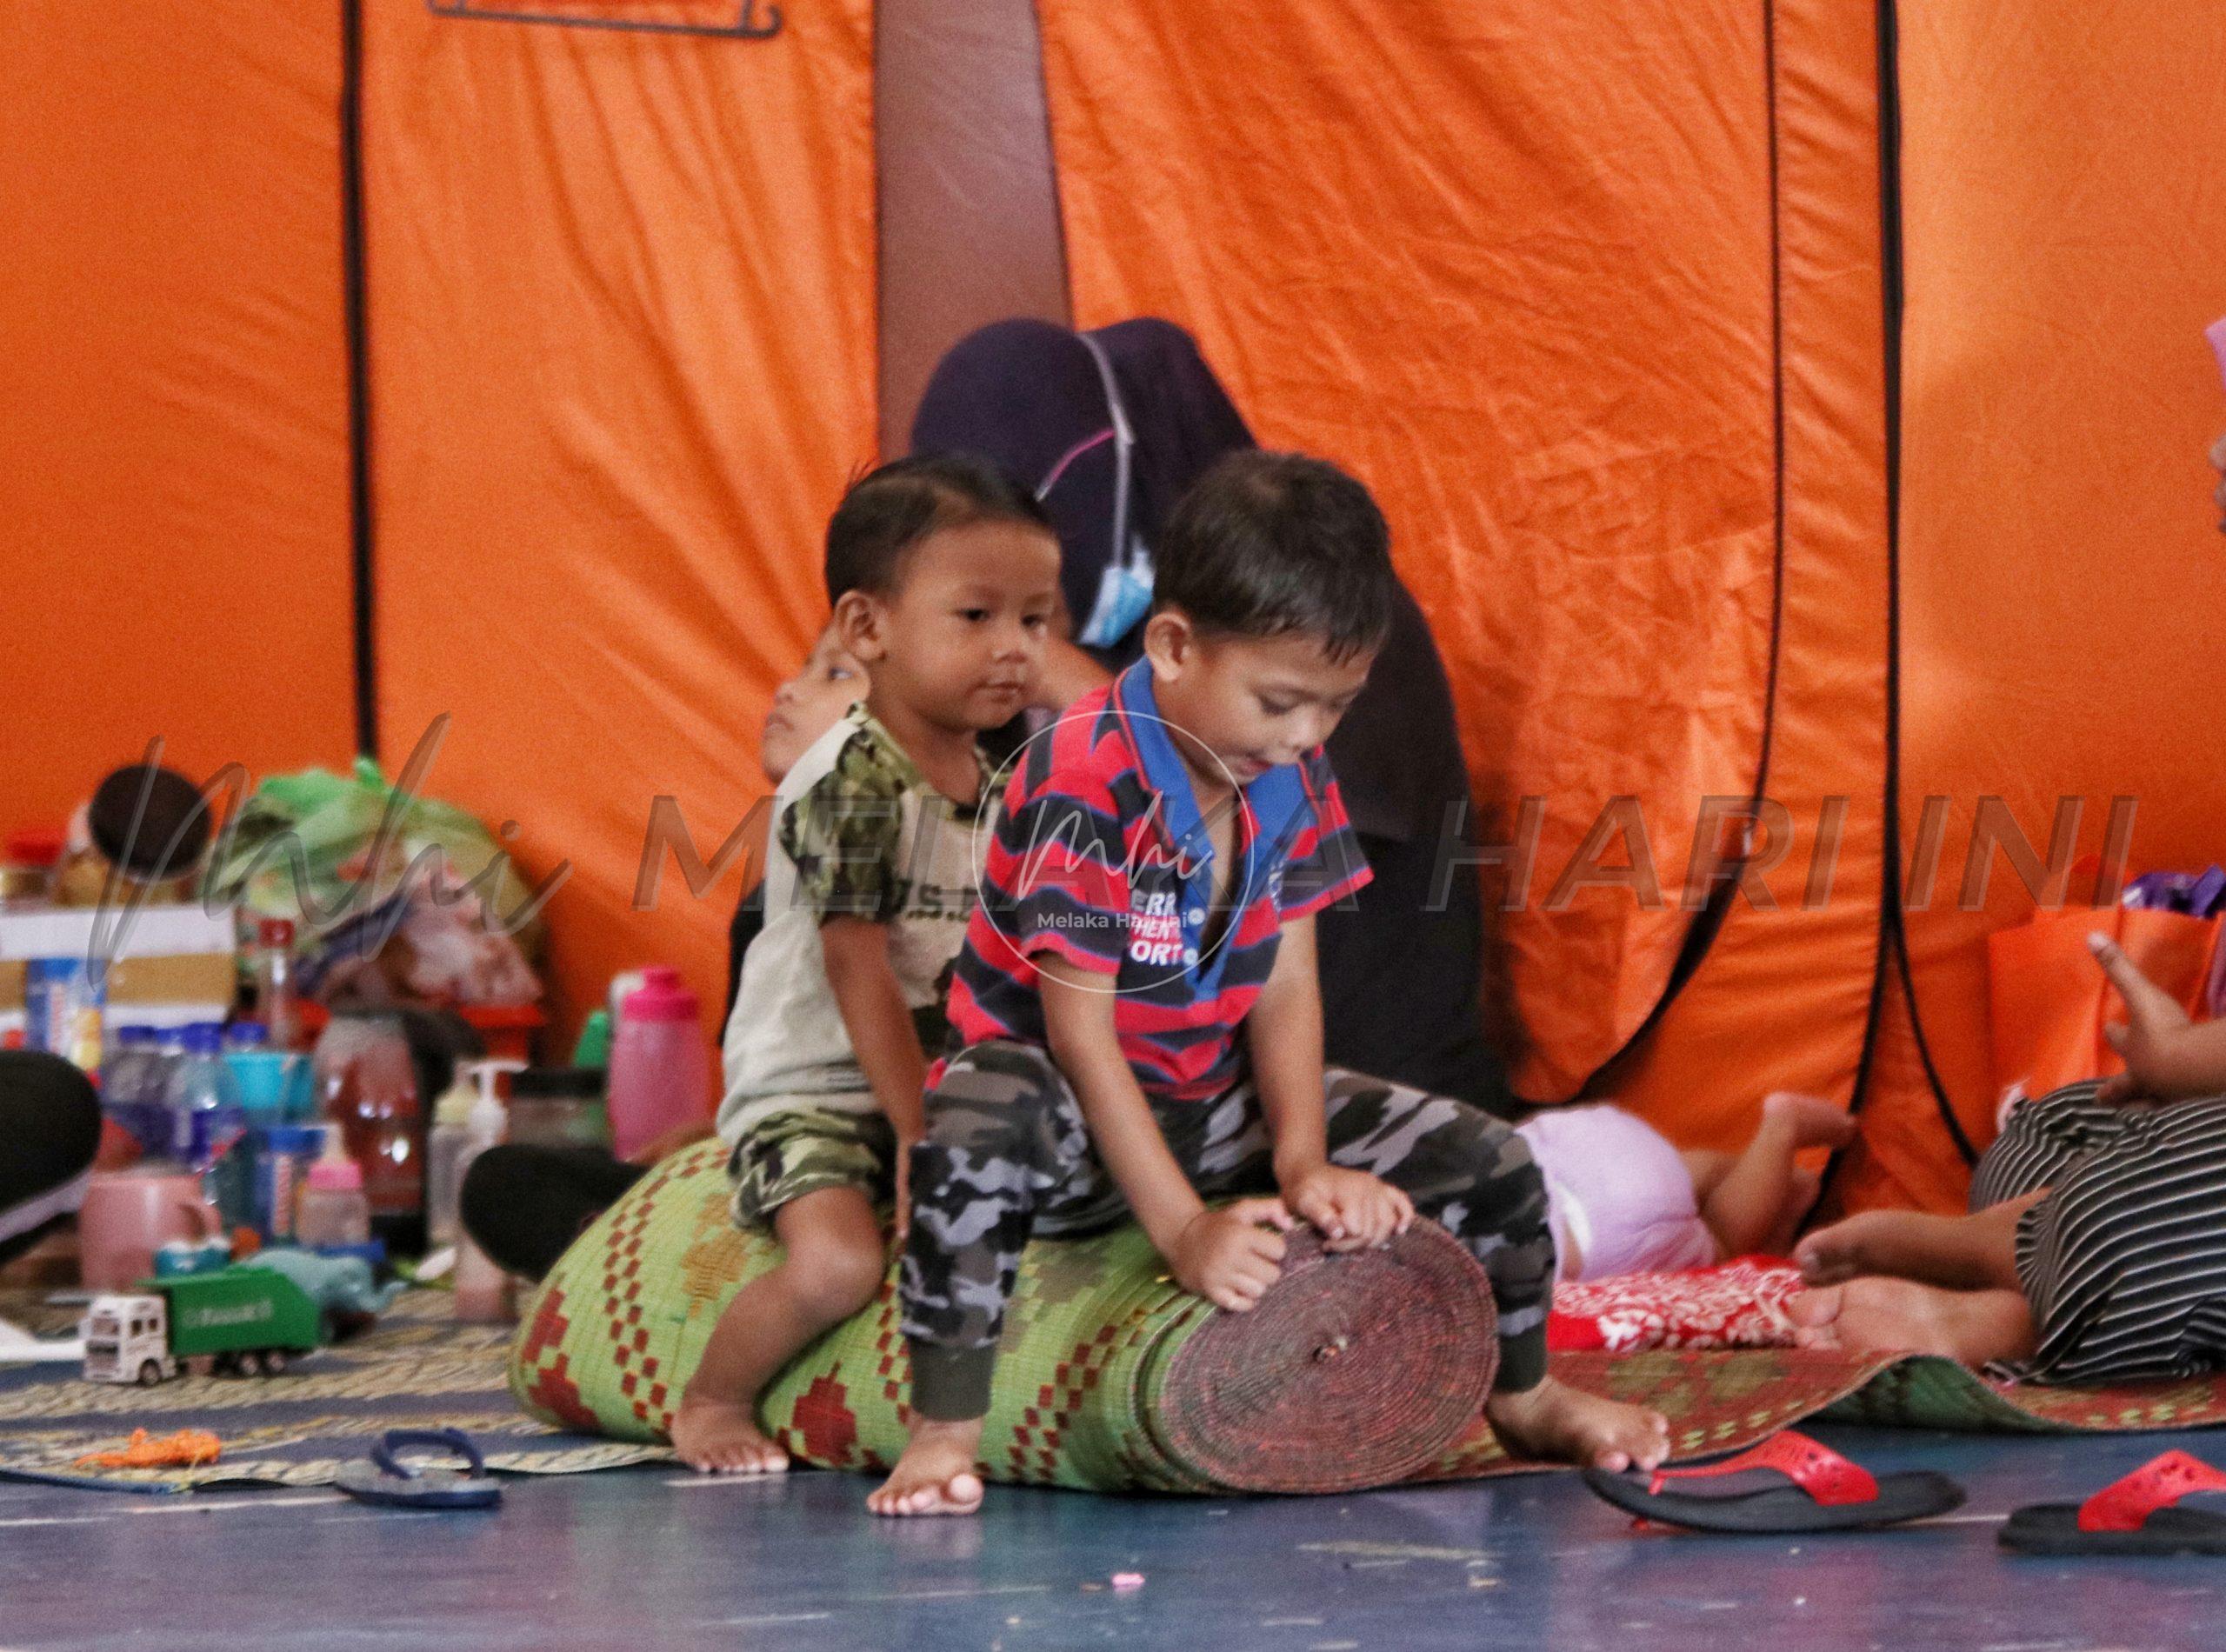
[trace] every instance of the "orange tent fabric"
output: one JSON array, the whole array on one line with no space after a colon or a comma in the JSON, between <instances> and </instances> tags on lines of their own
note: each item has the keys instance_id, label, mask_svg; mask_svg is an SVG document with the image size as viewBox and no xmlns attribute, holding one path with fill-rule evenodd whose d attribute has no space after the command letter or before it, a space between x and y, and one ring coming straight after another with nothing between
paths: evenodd
<instances>
[{"instance_id":1,"label":"orange tent fabric","mask_svg":"<svg viewBox=\"0 0 2226 1652\"><path fill-rule=\"evenodd\" d=\"M2012 863L2099 849L2115 798L2136 799L2129 871L2218 859L2209 627L2226 586L2200 455L2226 414L2200 328L2226 308L2226 185L2193 163L2219 123L2226 17L2123 0L2048 17L2001 1L1636 0L1616 13L1428 0L1374 9L1039 0L1045 87L1076 323L1156 311L1190 325L1265 439L1336 456L1376 487L1449 664L1489 837L1538 836L1503 866L1494 970L1519 1089L1536 1100L1615 1095L1693 1145L1735 1142L1770 1088L1815 1089L1861 1113L1836 1197L1952 1209L1991 1123L1983 938L2033 908ZM670 959L716 1005L743 822L765 790L753 748L768 696L823 623L819 535L844 477L875 455L877 334L891 285L952 273L876 270L872 0L791 6L770 41L615 33L435 15L419 0L360 6L377 707L389 769L436 731L428 787L501 826L529 878L554 877L556 1018L566 1032L616 969ZM0 425L11 483L0 540L14 623L0 680L16 716L0 829L51 820L156 735L189 772L340 763L351 743L350 456L342 241L342 6L22 2L0 16ZM1683 897L1759 788L1769 799L1743 893L1701 917ZM735 0L543 0L565 15L728 20ZM968 58L956 36L917 61L1020 73L1012 50Z\"/></svg>"},{"instance_id":2,"label":"orange tent fabric","mask_svg":"<svg viewBox=\"0 0 2226 1652\"><path fill-rule=\"evenodd\" d=\"M1731 1147L1752 1129L1758 1098L1782 1087L1854 1101L1873 1013L1884 846L1888 623L1883 295L1876 35L1869 15L1825 0L1787 0L1774 9L1772 49L1783 376L1783 580L1767 794L1787 809L1790 851L1763 878L1776 908L1735 901L1699 969L1632 1058L1599 1076L1594 1087L1631 1105L1688 1146Z\"/></svg>"},{"instance_id":3,"label":"orange tent fabric","mask_svg":"<svg viewBox=\"0 0 2226 1652\"><path fill-rule=\"evenodd\" d=\"M1956 1113L1980 1144L1992 1134L1984 935L2030 916L2035 902L2004 851L1975 856L1992 876L1965 910L1979 800L1992 796L2045 865L2064 798L2078 800L2078 827L2063 836L2057 864L2103 849L2114 798L2135 800L2129 870L2196 869L2226 856L2226 776L2216 761L2217 616L2226 612L2226 563L2203 455L2226 422L2226 396L2201 330L2226 309L2226 179L2205 162L2222 123L2226 12L2107 0L2065 12L1982 0L1903 5L1900 55L1907 314L1903 348L1901 633L1902 816L1914 859L1928 798L1943 798L1936 888L1907 920L1913 986L1928 1053ZM1940 1205L1962 1193L1907 1019L1882 1052L1871 1138L1898 1118L1865 1198ZM2081 875L2070 896L2089 900L2094 879Z\"/></svg>"},{"instance_id":4,"label":"orange tent fabric","mask_svg":"<svg viewBox=\"0 0 2226 1652\"><path fill-rule=\"evenodd\" d=\"M1161 0L1116 8L1050 0L1039 8L1077 325L1158 313L1190 327L1263 441L1333 456L1377 490L1394 528L1395 552L1446 654L1488 837L1514 841L1527 796L1543 803L1534 872L1500 928L1523 1094L1563 1099L1640 1029L1661 997L1693 916L1681 903L1703 797L1749 798L1756 781L1770 651L1774 543L1769 98L1762 12L1749 4L1660 0L1619 8L1610 36L1581 7L1488 10L1448 0L1352 12L1242 0L1202 8ZM1650 860L1660 889L1630 888L1635 858Z\"/></svg>"},{"instance_id":5,"label":"orange tent fabric","mask_svg":"<svg viewBox=\"0 0 2226 1652\"><path fill-rule=\"evenodd\" d=\"M163 739L168 761L198 777L236 760L257 771L343 762L352 744L345 365L341 303L338 8L277 6L250 0L148 0L92 9L65 0L18 0L0 15L0 450L7 456L0 546L9 636L0 657L0 698L8 707L7 761L0 768L0 829L60 822L107 770Z\"/></svg>"},{"instance_id":6,"label":"orange tent fabric","mask_svg":"<svg viewBox=\"0 0 2226 1652\"><path fill-rule=\"evenodd\" d=\"M367 8L364 118L382 739L390 767L443 715L452 718L427 786L500 825L530 880L564 875L551 907L553 1013L569 1027L616 971L653 961L679 963L704 1002L708 1036L724 997L726 923L747 881L737 861L692 890L670 847L651 844L658 798L670 798L705 866L764 791L756 741L774 686L797 666L825 616L819 553L824 520L849 474L875 456L870 5L864 0L786 8L786 27L770 40L653 37L431 16L418 0L381 0ZM661 874L652 913L635 907L646 850Z\"/></svg>"},{"instance_id":7,"label":"orange tent fabric","mask_svg":"<svg viewBox=\"0 0 2226 1652\"><path fill-rule=\"evenodd\" d=\"M2184 573L2202 516L2199 325L2222 303L2208 269L2218 190L2174 191L2156 157L2189 153L2216 112L2216 29L2116 7L2108 29L2038 24L1993 4L1912 5L1896 61L1908 135L1892 178L1881 172L1880 12L1786 0L1762 14L1635 9L1603 54L1596 31L1539 16L1484 23L1451 7L1410 7L1356 46L1339 21L1217 7L1212 18L1044 6L1049 82L1079 321L1156 309L1193 325L1269 440L1317 448L1355 463L1391 507L1403 561L1448 651L1480 797L1503 836L1523 796L1544 796L1543 877L1501 923L1518 1089L1535 1100L1613 1094L1696 1146L1739 1140L1767 1089L1804 1088L1860 1108L1865 1131L1838 1184L1845 1202L1955 1206L1966 1180L1954 1136L1988 1137L1983 935L2030 909L2015 879L1997 874L1983 911L1894 911L1914 854L1941 843L1956 876L1981 795L1997 791L2043 844L2059 789L2089 797L2082 849L2096 846L2114 792L2147 788L2136 869L2207 862L2208 787L2184 783L2205 705L2129 652L2093 677L2065 664L2159 626L2184 686L2219 562ZM1709 795L1744 791L1767 749L1764 789L1785 811L1755 874L1769 901L1736 900L1656 1022L1685 924L1613 886L1546 911L1542 891L1608 816L1647 822L1656 876L1674 888ZM1746 454L1733 396L1644 399L1654 322L1689 379L1727 337L1764 352L1759 385L1778 400L1762 444L1761 533L1778 537L1776 568L1750 560L1749 476L1600 463L1599 435L1654 411L1671 441ZM1596 243L1622 230L1638 270L1706 272L1705 336L1672 295L1595 316ZM1685 514L1711 497L1739 529L1708 545L1700 586L1633 557L1619 527ZM1889 387L1885 218L1896 186L1906 191L1909 308L1903 400ZM2104 309L2143 340L2151 370L2129 376L2112 351L2063 347L2065 319ZM1596 171L1708 207L1705 235L1680 216L1624 215ZM2116 581L2134 534L2171 547L2169 576ZM1648 145L1656 121L1706 158L1697 182ZM2018 348L2037 353L2045 396L2016 394ZM1899 418L1905 490L1890 515L1889 430ZM1204 67L1242 53L1254 70L1234 93ZM2114 407L2107 470L2090 426L2097 400ZM1723 676L1643 640L1683 637ZM1590 167L1585 139L1618 145L1615 166ZM1923 806L1935 792L1954 799L1940 836ZM1610 279L1627 299L1648 277L1623 266ZM1759 210L1763 241L1724 231ZM1584 348L1556 351L1573 315Z\"/></svg>"}]
</instances>

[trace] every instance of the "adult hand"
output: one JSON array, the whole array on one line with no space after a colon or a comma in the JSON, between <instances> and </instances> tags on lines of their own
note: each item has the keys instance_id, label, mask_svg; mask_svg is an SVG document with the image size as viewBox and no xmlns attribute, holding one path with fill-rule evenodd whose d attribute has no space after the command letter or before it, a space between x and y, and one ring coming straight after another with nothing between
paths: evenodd
<instances>
[{"instance_id":1,"label":"adult hand","mask_svg":"<svg viewBox=\"0 0 2226 1652\"><path fill-rule=\"evenodd\" d=\"M1286 1247L1283 1236L1294 1225L1294 1218L1279 1198L1255 1196L1225 1207L1201 1211L1183 1229L1166 1256L1177 1283L1225 1309L1238 1312L1250 1310L1278 1279Z\"/></svg>"},{"instance_id":2,"label":"adult hand","mask_svg":"<svg viewBox=\"0 0 2226 1652\"><path fill-rule=\"evenodd\" d=\"M2176 1046L2192 1024L2187 1013L2171 996L2148 978L2110 938L2098 933L2089 936L2089 949L2127 1007L2127 1021L2106 1024L2103 1034L2112 1049L2126 1062L2126 1070L2104 1081L2098 1098L2112 1102L2165 1094L2174 1066Z\"/></svg>"}]
</instances>

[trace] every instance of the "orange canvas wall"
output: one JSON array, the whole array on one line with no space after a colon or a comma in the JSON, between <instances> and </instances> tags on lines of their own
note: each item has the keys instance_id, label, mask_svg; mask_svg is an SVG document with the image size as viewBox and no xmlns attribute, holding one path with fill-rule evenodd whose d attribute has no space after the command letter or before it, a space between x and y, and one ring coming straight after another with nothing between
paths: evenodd
<instances>
[{"instance_id":1,"label":"orange canvas wall","mask_svg":"<svg viewBox=\"0 0 2226 1652\"><path fill-rule=\"evenodd\" d=\"M1900 11L1906 283L1901 586L1903 818L1913 832L1929 796L1947 799L1937 891L1908 922L1915 993L1929 1049L1951 1102L1980 1142L1990 1134L1994 1093L1987 1061L1984 935L2030 915L2034 900L1999 854L1982 903L1965 910L1961 897L1978 799L1998 796L2045 860L2061 798L2083 802L2077 850L2099 850L2114 796L2136 799L2131 870L2203 868L2226 853L2226 772L2216 760L2217 620L2226 610L2226 564L2204 453L2226 422L2226 396L2201 330L2226 310L2226 183L2207 159L2226 120L2226 10L2109 0L2069 10L1972 0L1904 0ZM1885 1176L1880 1196L1935 1204L1961 1191L1936 1122ZM1932 1107L1907 1024L1882 1054L1881 1084Z\"/></svg>"},{"instance_id":2,"label":"orange canvas wall","mask_svg":"<svg viewBox=\"0 0 2226 1652\"><path fill-rule=\"evenodd\" d=\"M1387 507L1397 558L1445 653L1489 836L1512 838L1525 796L1543 801L1536 872L1526 903L1499 926L1523 1094L1563 1099L1638 1030L1659 998L1692 917L1679 906L1701 798L1753 792L1769 663L1775 549L1769 103L1763 10L1749 3L1657 0L1619 8L1612 32L1584 7L1479 8L1450 0L1374 9L1047 0L1039 7L1077 325L1160 313L1191 328L1263 441L1332 456L1371 483ZM1620 796L1640 810L1667 901L1643 907L1627 888L1571 887L1556 911L1543 910L1606 804ZM1628 864L1630 841L1610 832L1598 860Z\"/></svg>"},{"instance_id":3,"label":"orange canvas wall","mask_svg":"<svg viewBox=\"0 0 2226 1652\"><path fill-rule=\"evenodd\" d=\"M2138 799L2132 870L2218 858L2209 633L2226 583L2202 456L2226 409L2200 328L2226 308L2226 189L2198 163L2226 110L2226 15L2114 0L2056 21L1999 0L1899 0L1897 168L1882 169L1877 10L1819 0L1636 0L1605 34L1586 8L1037 3L1075 321L1160 312L1192 327L1265 441L1335 456L1376 486L1448 660L1488 835L1510 837L1532 796L1543 818L1523 899L1496 918L1498 1001L1526 1096L1616 1095L1690 1143L1735 1141L1769 1088L1811 1089L1861 1109L1839 1197L1952 1207L1964 1181L1943 1110L1982 1143L1989 1127L1983 936L2032 904L1999 856L1980 906L1957 909L1976 806L1993 794L2044 853L2060 796L2086 800L2077 849L2096 848L2113 796ZM844 477L876 453L876 337L903 283L957 282L938 269L876 270L872 0L793 7L774 40L679 39L437 17L418 0L364 0L362 47L380 755L392 769L446 716L428 787L502 825L530 877L570 869L553 908L555 1011L566 1029L614 969L670 958L716 1004L738 863L692 894L668 847L647 843L659 798L709 859L763 794L755 739L770 692L823 622L818 536ZM0 828L52 818L156 733L188 771L340 763L351 745L347 396L340 227L341 6L18 3L0 16L0 410L10 741ZM1695 920L1681 902L1705 799L1743 800L1762 786L1791 837L1662 1006ZM1943 797L1932 898L1897 926L1883 920ZM1643 822L1655 902L1635 897L1622 824ZM1886 299L1896 198L1906 310L1896 350ZM656 909L633 909L645 846L660 850ZM933 241L988 259L996 236ZM934 353L915 327L905 375Z\"/></svg>"},{"instance_id":4,"label":"orange canvas wall","mask_svg":"<svg viewBox=\"0 0 2226 1652\"><path fill-rule=\"evenodd\" d=\"M756 743L773 686L797 665L825 616L819 538L845 476L875 456L873 197L868 0L788 7L786 29L770 41L663 37L432 17L420 0L375 0L366 7L364 121L383 756L395 767L440 716L453 718L427 785L496 823L517 822L511 848L530 879L570 868L551 908L553 1011L567 1029L616 970L657 960L683 965L713 1026L724 992L726 923L745 883L737 863L696 896L666 854L656 910L632 909L652 809L670 796L707 862L763 791Z\"/></svg>"},{"instance_id":5,"label":"orange canvas wall","mask_svg":"<svg viewBox=\"0 0 2226 1652\"><path fill-rule=\"evenodd\" d=\"M338 8L229 0L136 0L125 7L20 0L0 12L0 578L5 578L6 647L0 649L0 703L6 705L6 761L0 768L0 829L59 821L110 767L139 758L152 736L168 741L168 761L198 777L232 760L260 771L345 762L351 743L346 398L342 313Z\"/></svg>"},{"instance_id":6,"label":"orange canvas wall","mask_svg":"<svg viewBox=\"0 0 2226 1652\"><path fill-rule=\"evenodd\" d=\"M1783 858L1761 878L1775 906L1736 900L1701 965L1639 1049L1596 1078L1594 1089L1619 1098L1690 1146L1731 1147L1752 1129L1758 1098L1783 1088L1855 1102L1873 1013L1883 875L1889 613L1884 408L1886 403L1876 30L1869 13L1826 0L1787 0L1773 8L1772 61L1783 413L1782 583L1766 792L1785 809L1790 836Z\"/></svg>"}]
</instances>

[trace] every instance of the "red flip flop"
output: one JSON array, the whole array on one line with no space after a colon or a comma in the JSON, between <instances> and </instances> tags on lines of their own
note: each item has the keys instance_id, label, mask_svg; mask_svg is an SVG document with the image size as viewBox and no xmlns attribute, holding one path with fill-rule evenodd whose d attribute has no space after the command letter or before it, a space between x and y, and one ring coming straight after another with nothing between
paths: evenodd
<instances>
[{"instance_id":1,"label":"red flip flop","mask_svg":"<svg viewBox=\"0 0 2226 1652\"><path fill-rule=\"evenodd\" d=\"M1620 1509L1647 1521L1709 1532L1783 1535L1826 1532L1889 1526L1950 1512L1963 1502L1965 1493L1955 1482L1936 1472L1913 1471L1876 1476L1807 1436L1788 1429L1729 1458L1696 1467L1617 1473L1588 1469L1583 1476L1590 1489Z\"/></svg>"},{"instance_id":2,"label":"red flip flop","mask_svg":"<svg viewBox=\"0 0 2226 1652\"><path fill-rule=\"evenodd\" d=\"M2226 1554L2226 1474L2182 1450L2169 1451L2091 1495L2083 1503L2031 1505L2015 1511L1997 1535L2002 1547L2026 1553L2063 1555Z\"/></svg>"}]
</instances>

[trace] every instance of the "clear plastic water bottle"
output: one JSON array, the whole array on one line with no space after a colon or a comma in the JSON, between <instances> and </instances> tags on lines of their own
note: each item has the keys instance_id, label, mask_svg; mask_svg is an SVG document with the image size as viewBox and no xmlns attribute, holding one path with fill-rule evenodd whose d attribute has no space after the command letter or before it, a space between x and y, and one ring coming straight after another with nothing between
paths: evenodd
<instances>
[{"instance_id":1,"label":"clear plastic water bottle","mask_svg":"<svg viewBox=\"0 0 2226 1652\"><path fill-rule=\"evenodd\" d=\"M252 1224L253 1168L246 1143L250 1119L223 1056L223 1029L217 1023L203 1023L188 1025L181 1033L182 1057L170 1077L167 1097L171 1121L171 1156L201 1176L203 1192L230 1228Z\"/></svg>"},{"instance_id":2,"label":"clear plastic water bottle","mask_svg":"<svg viewBox=\"0 0 2226 1652\"><path fill-rule=\"evenodd\" d=\"M170 1150L171 1124L163 1085L168 1069L160 1054L157 1031L150 1026L134 1024L111 1029L101 1070L102 1112L137 1141L144 1155L163 1156Z\"/></svg>"}]
</instances>

